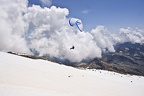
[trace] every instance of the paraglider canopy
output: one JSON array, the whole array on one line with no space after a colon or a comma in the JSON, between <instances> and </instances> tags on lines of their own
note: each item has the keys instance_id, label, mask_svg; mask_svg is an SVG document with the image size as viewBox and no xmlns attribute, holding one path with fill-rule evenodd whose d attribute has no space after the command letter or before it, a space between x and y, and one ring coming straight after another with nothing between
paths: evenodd
<instances>
[{"instance_id":1,"label":"paraglider canopy","mask_svg":"<svg viewBox=\"0 0 144 96\"><path fill-rule=\"evenodd\" d=\"M83 28L83 25L81 20L76 18L70 18L69 21L69 25L72 26L76 26L76 28L82 32Z\"/></svg>"}]
</instances>

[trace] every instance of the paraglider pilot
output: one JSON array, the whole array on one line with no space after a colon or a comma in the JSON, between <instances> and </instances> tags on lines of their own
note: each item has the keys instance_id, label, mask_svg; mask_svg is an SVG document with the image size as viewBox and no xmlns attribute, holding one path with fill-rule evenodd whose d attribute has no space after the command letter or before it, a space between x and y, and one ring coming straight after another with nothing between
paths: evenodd
<instances>
[{"instance_id":1,"label":"paraglider pilot","mask_svg":"<svg viewBox=\"0 0 144 96\"><path fill-rule=\"evenodd\" d=\"M73 45L70 49L70 50L75 48Z\"/></svg>"}]
</instances>

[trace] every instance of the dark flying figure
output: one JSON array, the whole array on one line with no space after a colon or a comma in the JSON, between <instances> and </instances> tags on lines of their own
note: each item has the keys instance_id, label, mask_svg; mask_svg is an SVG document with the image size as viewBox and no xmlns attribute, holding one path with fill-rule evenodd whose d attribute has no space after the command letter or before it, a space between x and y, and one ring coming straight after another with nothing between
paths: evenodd
<instances>
[{"instance_id":1,"label":"dark flying figure","mask_svg":"<svg viewBox=\"0 0 144 96\"><path fill-rule=\"evenodd\" d=\"M73 45L70 49L70 50L75 48Z\"/></svg>"}]
</instances>

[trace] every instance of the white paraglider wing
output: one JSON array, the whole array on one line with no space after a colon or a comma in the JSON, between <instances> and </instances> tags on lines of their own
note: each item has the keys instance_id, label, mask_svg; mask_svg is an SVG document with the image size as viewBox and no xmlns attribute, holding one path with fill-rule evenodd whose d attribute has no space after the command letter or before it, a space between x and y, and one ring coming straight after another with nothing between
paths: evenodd
<instances>
[{"instance_id":1,"label":"white paraglider wing","mask_svg":"<svg viewBox=\"0 0 144 96\"><path fill-rule=\"evenodd\" d=\"M81 32L83 29L83 25L81 20L76 18L70 18L69 21L70 26L76 26Z\"/></svg>"}]
</instances>

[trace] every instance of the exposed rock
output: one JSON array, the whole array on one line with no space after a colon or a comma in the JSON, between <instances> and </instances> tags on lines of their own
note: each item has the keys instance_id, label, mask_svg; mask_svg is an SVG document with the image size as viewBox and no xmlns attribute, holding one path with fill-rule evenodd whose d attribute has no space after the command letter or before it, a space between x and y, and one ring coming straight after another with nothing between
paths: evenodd
<instances>
[{"instance_id":1,"label":"exposed rock","mask_svg":"<svg viewBox=\"0 0 144 96\"><path fill-rule=\"evenodd\" d=\"M45 56L38 56L25 54L23 53L24 54L20 53L21 54L13 52L8 52L8 53L21 56L33 59L39 59L46 60L58 63L59 62L57 62L50 58Z\"/></svg>"}]
</instances>

